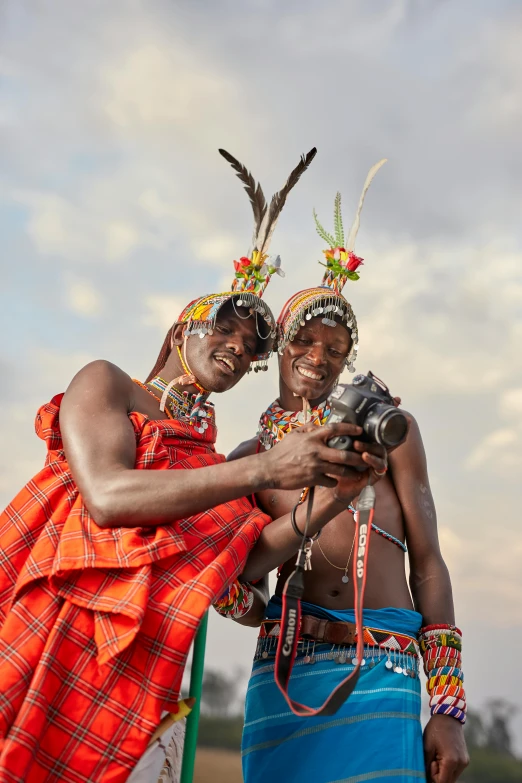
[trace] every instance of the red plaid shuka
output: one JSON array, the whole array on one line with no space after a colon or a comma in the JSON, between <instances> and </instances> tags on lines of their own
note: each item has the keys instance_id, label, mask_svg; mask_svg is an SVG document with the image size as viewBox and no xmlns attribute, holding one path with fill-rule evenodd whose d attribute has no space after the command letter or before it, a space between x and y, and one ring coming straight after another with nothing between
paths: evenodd
<instances>
[{"instance_id":1,"label":"red plaid shuka","mask_svg":"<svg viewBox=\"0 0 522 783\"><path fill-rule=\"evenodd\" d=\"M243 569L249 551L269 519L244 498L163 527L102 529L96 525L83 504L64 455L58 419L62 394L38 411L35 431L49 447L45 467L27 484L0 517L0 782L10 783L122 783L143 753L163 711L176 702L188 651L203 614ZM201 435L180 421L154 421L134 412L129 416L136 435L136 468L141 470L190 469L224 462L224 457L214 452L216 429L212 425Z\"/></svg>"}]
</instances>

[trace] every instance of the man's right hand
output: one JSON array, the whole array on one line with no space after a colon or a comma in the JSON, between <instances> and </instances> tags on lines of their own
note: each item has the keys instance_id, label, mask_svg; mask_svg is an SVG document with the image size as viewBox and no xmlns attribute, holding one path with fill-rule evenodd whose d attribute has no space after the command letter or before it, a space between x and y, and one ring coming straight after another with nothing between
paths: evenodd
<instances>
[{"instance_id":1,"label":"man's right hand","mask_svg":"<svg viewBox=\"0 0 522 783\"><path fill-rule=\"evenodd\" d=\"M367 471L371 466L363 457L362 453L335 449L327 446L327 441L336 436L348 436L356 439L362 432L362 427L349 423L326 424L320 427L310 424L298 428L289 434L274 448L270 449L262 458L266 465L268 486L278 489L292 490L310 486L337 487L336 477L342 478L347 476L350 468L363 468ZM368 454L374 454L374 447L368 443Z\"/></svg>"}]
</instances>

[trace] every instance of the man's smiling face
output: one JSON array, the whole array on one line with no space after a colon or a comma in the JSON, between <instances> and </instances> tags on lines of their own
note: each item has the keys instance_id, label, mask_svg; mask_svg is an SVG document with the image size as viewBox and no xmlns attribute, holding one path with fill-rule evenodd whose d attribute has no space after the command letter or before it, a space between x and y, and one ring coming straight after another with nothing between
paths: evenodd
<instances>
[{"instance_id":1,"label":"man's smiling face","mask_svg":"<svg viewBox=\"0 0 522 783\"><path fill-rule=\"evenodd\" d=\"M234 387L246 373L259 347L259 339L256 326L256 315L251 315L248 309L236 306L235 311L231 304L227 302L218 314L213 332L202 339L192 336L188 339L186 351L189 366L206 390L221 393ZM180 345L183 341L181 327L174 340Z\"/></svg>"},{"instance_id":2,"label":"man's smiling face","mask_svg":"<svg viewBox=\"0 0 522 783\"><path fill-rule=\"evenodd\" d=\"M311 404L317 404L326 398L330 393L345 365L345 361L351 349L352 341L348 329L339 322L334 328L322 323L322 317L311 318L299 331L292 342L288 344L280 358L280 384L282 403L284 398L289 401L295 395L306 398Z\"/></svg>"}]
</instances>

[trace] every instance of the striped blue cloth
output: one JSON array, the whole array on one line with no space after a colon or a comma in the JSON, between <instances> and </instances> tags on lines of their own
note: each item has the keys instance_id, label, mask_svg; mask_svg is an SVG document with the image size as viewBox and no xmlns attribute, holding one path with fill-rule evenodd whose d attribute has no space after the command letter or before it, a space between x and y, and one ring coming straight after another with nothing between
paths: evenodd
<instances>
[{"instance_id":1,"label":"striped blue cloth","mask_svg":"<svg viewBox=\"0 0 522 783\"><path fill-rule=\"evenodd\" d=\"M425 780L425 774L420 717L421 701L419 677L402 676L385 666L388 657L383 650L375 657L370 650L367 665L362 668L356 689L335 716L304 718L294 716L274 682L274 655L254 662L247 693L242 746L244 783L292 783L296 781L312 781L316 783L362 783L368 781L394 783ZM327 658L329 646L316 646L316 664L305 664L303 653L296 659L289 690L293 698L312 707L319 706L329 694L354 668L352 663L340 664ZM416 636L423 619L419 613L409 610L387 608L364 611L364 624L370 627ZM332 620L354 621L354 611L329 611L314 605L302 603L303 614L312 614ZM281 616L281 599L273 598L267 607L267 618L274 619Z\"/></svg>"}]
</instances>

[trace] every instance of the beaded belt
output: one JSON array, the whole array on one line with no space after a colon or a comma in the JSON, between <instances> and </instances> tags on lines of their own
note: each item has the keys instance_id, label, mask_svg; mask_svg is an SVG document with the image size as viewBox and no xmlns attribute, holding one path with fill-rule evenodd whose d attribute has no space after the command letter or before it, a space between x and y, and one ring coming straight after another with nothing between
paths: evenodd
<instances>
[{"instance_id":1,"label":"beaded belt","mask_svg":"<svg viewBox=\"0 0 522 783\"><path fill-rule=\"evenodd\" d=\"M335 622L309 615L304 615L301 619L299 634L300 641L310 639L320 643L329 643L335 645L345 645L354 646L358 643L355 623L343 622ZM364 644L370 647L379 647L383 649L388 649L419 656L419 646L416 638L411 636L368 627L364 627ZM263 620L258 638L275 637L279 636L281 624L280 620Z\"/></svg>"},{"instance_id":2,"label":"beaded belt","mask_svg":"<svg viewBox=\"0 0 522 783\"><path fill-rule=\"evenodd\" d=\"M357 644L356 624L347 622L335 622L309 615L304 615L300 622L298 653L304 654L303 663L314 663L319 657L334 660L338 663L356 662L355 658L350 660L349 648ZM387 657L386 668L405 675L416 676L418 671L419 646L415 637L365 626L364 633L365 657L369 658L370 668L380 661L380 650L384 651ZM255 660L265 659L275 653L280 632L281 624L280 620L267 620L263 621L260 630ZM316 649L317 644L331 645L331 649L318 655ZM366 665L364 659L361 665Z\"/></svg>"}]
</instances>

